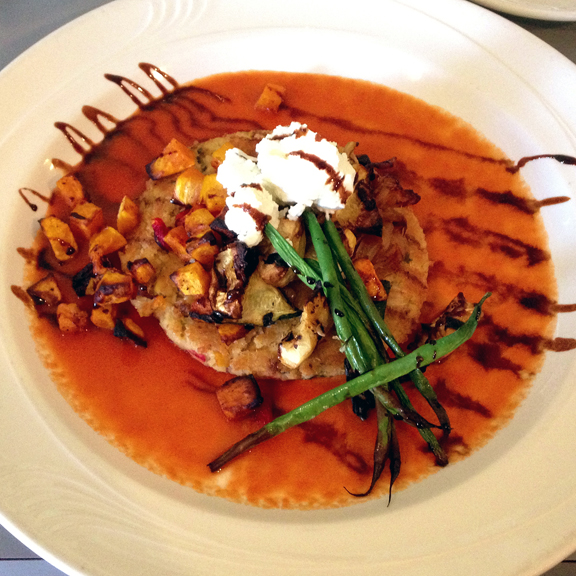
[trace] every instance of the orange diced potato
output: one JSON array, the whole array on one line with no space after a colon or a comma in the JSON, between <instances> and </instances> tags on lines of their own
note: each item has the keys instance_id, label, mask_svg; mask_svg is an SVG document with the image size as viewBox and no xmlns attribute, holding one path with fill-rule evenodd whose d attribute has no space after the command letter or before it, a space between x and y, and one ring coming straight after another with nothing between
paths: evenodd
<instances>
[{"instance_id":1,"label":"orange diced potato","mask_svg":"<svg viewBox=\"0 0 576 576\"><path fill-rule=\"evenodd\" d=\"M216 395L224 415L231 420L237 420L245 417L251 414L255 409L261 405L263 401L258 384L252 375L246 376L238 376L229 380L216 390Z\"/></svg>"},{"instance_id":2,"label":"orange diced potato","mask_svg":"<svg viewBox=\"0 0 576 576\"><path fill-rule=\"evenodd\" d=\"M170 276L172 280L176 285L181 293L186 296L207 296L209 292L211 276L199 262L194 262L179 269Z\"/></svg>"},{"instance_id":3,"label":"orange diced potato","mask_svg":"<svg viewBox=\"0 0 576 576\"><path fill-rule=\"evenodd\" d=\"M205 208L200 208L191 211L186 215L184 223L185 229L190 238L199 238L201 237L210 230L210 225L215 219L211 212Z\"/></svg>"},{"instance_id":4,"label":"orange diced potato","mask_svg":"<svg viewBox=\"0 0 576 576\"><path fill-rule=\"evenodd\" d=\"M57 319L59 327L62 332L76 332L86 328L88 320L88 315L85 311L81 310L76 303L60 303L57 308Z\"/></svg>"},{"instance_id":5,"label":"orange diced potato","mask_svg":"<svg viewBox=\"0 0 576 576\"><path fill-rule=\"evenodd\" d=\"M57 259L63 262L72 258L78 250L78 246L69 225L58 218L54 216L49 216L42 219L40 222L42 229L49 241Z\"/></svg>"},{"instance_id":6,"label":"orange diced potato","mask_svg":"<svg viewBox=\"0 0 576 576\"><path fill-rule=\"evenodd\" d=\"M62 299L62 293L53 274L49 273L48 275L31 286L26 291L36 305L48 304L53 306L60 303Z\"/></svg>"},{"instance_id":7,"label":"orange diced potato","mask_svg":"<svg viewBox=\"0 0 576 576\"><path fill-rule=\"evenodd\" d=\"M173 228L164 236L163 241L173 252L186 262L190 261L190 256L186 250L186 244L188 240L188 236L184 226L178 226Z\"/></svg>"},{"instance_id":8,"label":"orange diced potato","mask_svg":"<svg viewBox=\"0 0 576 576\"><path fill-rule=\"evenodd\" d=\"M234 148L234 145L228 142L218 148L212 155L212 159L211 164L214 169L217 169L219 165L224 162L225 156L227 151Z\"/></svg>"},{"instance_id":9,"label":"orange diced potato","mask_svg":"<svg viewBox=\"0 0 576 576\"><path fill-rule=\"evenodd\" d=\"M354 266L360 276L366 287L367 291L371 298L379 301L386 300L387 295L383 285L377 275L374 267L371 261L366 258L355 260L354 262Z\"/></svg>"},{"instance_id":10,"label":"orange diced potato","mask_svg":"<svg viewBox=\"0 0 576 576\"><path fill-rule=\"evenodd\" d=\"M228 345L237 340L243 337L248 333L248 329L244 325L240 324L220 324L217 329L219 334L220 338L224 344Z\"/></svg>"},{"instance_id":11,"label":"orange diced potato","mask_svg":"<svg viewBox=\"0 0 576 576\"><path fill-rule=\"evenodd\" d=\"M226 190L218 181L215 174L205 175L201 193L201 201L212 214L217 215L222 211L226 204L226 200L227 194Z\"/></svg>"},{"instance_id":12,"label":"orange diced potato","mask_svg":"<svg viewBox=\"0 0 576 576\"><path fill-rule=\"evenodd\" d=\"M174 195L175 199L185 205L194 205L200 203L202 185L204 178L204 174L194 166L188 168L178 176L175 184Z\"/></svg>"},{"instance_id":13,"label":"orange diced potato","mask_svg":"<svg viewBox=\"0 0 576 576\"><path fill-rule=\"evenodd\" d=\"M151 179L155 180L179 173L194 165L196 161L194 153L177 139L173 139L165 148L160 156L145 167Z\"/></svg>"},{"instance_id":14,"label":"orange diced potato","mask_svg":"<svg viewBox=\"0 0 576 576\"><path fill-rule=\"evenodd\" d=\"M117 310L116 306L95 306L91 312L90 321L96 326L104 329L113 330L116 322Z\"/></svg>"},{"instance_id":15,"label":"orange diced potato","mask_svg":"<svg viewBox=\"0 0 576 576\"><path fill-rule=\"evenodd\" d=\"M142 258L128 263L128 269L138 284L143 285L147 285L153 281L156 277L156 272L152 264L148 260L147 258Z\"/></svg>"},{"instance_id":16,"label":"orange diced potato","mask_svg":"<svg viewBox=\"0 0 576 576\"><path fill-rule=\"evenodd\" d=\"M130 300L134 292L134 286L132 276L127 274L122 273L115 270L109 269L103 275L97 285L94 297L94 303L103 306L109 306L113 304L118 304Z\"/></svg>"},{"instance_id":17,"label":"orange diced potato","mask_svg":"<svg viewBox=\"0 0 576 576\"><path fill-rule=\"evenodd\" d=\"M75 208L78 205L86 201L81 183L74 175L66 175L58 180L56 183L56 187L57 191L65 201L71 208Z\"/></svg>"},{"instance_id":18,"label":"orange diced potato","mask_svg":"<svg viewBox=\"0 0 576 576\"><path fill-rule=\"evenodd\" d=\"M264 110L274 112L278 111L284 100L285 88L279 85L273 84L267 84L264 89L254 107L259 110Z\"/></svg>"},{"instance_id":19,"label":"orange diced potato","mask_svg":"<svg viewBox=\"0 0 576 576\"><path fill-rule=\"evenodd\" d=\"M215 260L216 255L220 252L220 248L217 244L213 244L208 240L200 239L191 250L189 246L189 255L195 260L199 262L204 266L212 266Z\"/></svg>"},{"instance_id":20,"label":"orange diced potato","mask_svg":"<svg viewBox=\"0 0 576 576\"><path fill-rule=\"evenodd\" d=\"M117 320L114 329L114 336L121 338L127 338L133 341L137 345L147 348L147 344L144 332L140 326L130 318L124 318L121 320Z\"/></svg>"},{"instance_id":21,"label":"orange diced potato","mask_svg":"<svg viewBox=\"0 0 576 576\"><path fill-rule=\"evenodd\" d=\"M103 271L100 266L102 257L106 255L114 252L124 247L128 241L115 229L109 226L108 226L91 238L89 245L89 256L97 271Z\"/></svg>"},{"instance_id":22,"label":"orange diced potato","mask_svg":"<svg viewBox=\"0 0 576 576\"><path fill-rule=\"evenodd\" d=\"M69 223L73 232L82 236L87 239L89 238L101 230L105 226L102 209L94 204L87 202L85 202L76 206L70 216Z\"/></svg>"},{"instance_id":23,"label":"orange diced potato","mask_svg":"<svg viewBox=\"0 0 576 576\"><path fill-rule=\"evenodd\" d=\"M117 217L117 229L120 234L124 236L130 233L138 226L140 219L140 214L139 209L132 199L127 196L124 196L120 205Z\"/></svg>"}]
</instances>

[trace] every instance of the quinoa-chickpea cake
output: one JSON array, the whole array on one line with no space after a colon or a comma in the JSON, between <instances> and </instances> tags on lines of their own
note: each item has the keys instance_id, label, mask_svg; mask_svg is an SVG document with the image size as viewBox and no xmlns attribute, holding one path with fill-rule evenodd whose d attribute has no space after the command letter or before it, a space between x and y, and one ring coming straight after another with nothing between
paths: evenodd
<instances>
[{"instance_id":1,"label":"quinoa-chickpea cake","mask_svg":"<svg viewBox=\"0 0 576 576\"><path fill-rule=\"evenodd\" d=\"M140 213L140 225L127 237L128 243L121 254L122 266L136 277L135 268L144 265L151 271L132 303L142 316L155 316L170 339L205 364L217 370L237 375L250 374L262 378L294 379L344 374L344 357L323 296L304 284L281 260L267 239L254 248L248 248L227 229L223 221L225 191L215 178L217 168L228 148L236 148L254 157L256 145L269 133L263 130L231 134L194 145L190 150L194 167L166 177L152 165L149 171L152 176L144 193L136 200ZM403 189L391 175L394 161L375 163L354 154L354 144L343 148L356 172L354 190L343 209L332 215L360 272L365 268L388 289L385 318L398 343L406 342L416 329L426 291L429 262L424 234L410 207L420 198L412 192ZM314 257L313 250L300 221L281 218L277 229L303 256Z\"/></svg>"}]
</instances>

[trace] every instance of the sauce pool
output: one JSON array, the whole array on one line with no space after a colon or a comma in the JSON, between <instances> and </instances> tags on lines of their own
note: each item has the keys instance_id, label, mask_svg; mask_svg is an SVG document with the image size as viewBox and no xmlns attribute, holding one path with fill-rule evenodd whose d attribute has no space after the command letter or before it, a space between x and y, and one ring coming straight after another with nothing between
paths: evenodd
<instances>
[{"instance_id":1,"label":"sauce pool","mask_svg":"<svg viewBox=\"0 0 576 576\"><path fill-rule=\"evenodd\" d=\"M368 82L321 75L254 71L216 75L182 87L150 66L141 64L165 95L156 101L144 90L138 98L139 112L123 122L87 106L83 111L106 136L97 146L67 124L56 124L85 159L72 169L92 202L102 206L111 224L122 196L141 194L148 178L144 168L174 136L188 145L238 130L269 129L298 120L339 145L357 140L357 154L367 154L374 162L396 157L396 175L401 184L422 196L414 210L425 232L431 263L428 291L421 319L426 324L438 315L459 291L475 303L487 291L493 292L474 338L440 363L428 367L426 374L450 416L453 431L445 445L452 463L481 446L511 418L543 360L545 350L574 349L575 341L551 338L557 312L562 310L557 302L553 268L540 215L540 207L566 200L535 201L512 162L468 124L411 96ZM170 343L153 319L137 319L145 331L148 348L139 348L98 329L63 336L49 319L40 317L32 321L32 331L62 394L90 425L136 461L169 478L202 491L261 506L310 508L345 505L360 501L347 492L364 492L370 485L375 434L374 416L363 422L353 415L349 403L343 403L313 420L254 448L218 473L210 473L207 464L240 438L262 426L264 415L258 412L242 423L229 423L222 414L213 391L230 376L210 370ZM303 381L260 381L262 393L273 415L284 413L336 385L334 378ZM396 487L402 488L436 470L433 456L415 430L401 424L397 425L403 466ZM277 113L255 110L254 105L267 82L286 88L285 104ZM27 266L30 281L44 275L38 260ZM134 99L125 78L106 76ZM415 408L434 422L430 409L414 396ZM387 479L383 476L372 497L388 493ZM102 118L115 127L106 130Z\"/></svg>"}]
</instances>

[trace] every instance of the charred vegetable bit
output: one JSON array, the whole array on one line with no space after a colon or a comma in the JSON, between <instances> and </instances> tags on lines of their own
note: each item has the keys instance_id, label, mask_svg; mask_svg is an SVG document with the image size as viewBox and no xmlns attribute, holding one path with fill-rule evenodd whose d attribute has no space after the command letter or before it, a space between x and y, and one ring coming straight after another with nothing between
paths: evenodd
<instances>
[{"instance_id":1,"label":"charred vegetable bit","mask_svg":"<svg viewBox=\"0 0 576 576\"><path fill-rule=\"evenodd\" d=\"M440 339L433 344L425 344L409 354L392 362L381 365L372 370L326 392L293 410L279 417L234 445L222 455L209 464L210 470L214 472L220 469L231 460L260 443L277 435L292 427L303 423L345 400L390 381L401 378L415 369L417 365L424 367L449 354L472 337L477 326L483 303L491 293L487 293L475 307L471 316L458 330Z\"/></svg>"},{"instance_id":2,"label":"charred vegetable bit","mask_svg":"<svg viewBox=\"0 0 576 576\"><path fill-rule=\"evenodd\" d=\"M132 320L128 317L123 319L117 319L115 323L113 333L115 337L122 339L128 339L138 346L146 348L147 344L143 330Z\"/></svg>"},{"instance_id":3,"label":"charred vegetable bit","mask_svg":"<svg viewBox=\"0 0 576 576\"><path fill-rule=\"evenodd\" d=\"M224 415L231 420L238 420L246 417L262 404L263 401L258 384L251 374L246 376L239 376L227 381L220 387L216 390L216 395Z\"/></svg>"}]
</instances>

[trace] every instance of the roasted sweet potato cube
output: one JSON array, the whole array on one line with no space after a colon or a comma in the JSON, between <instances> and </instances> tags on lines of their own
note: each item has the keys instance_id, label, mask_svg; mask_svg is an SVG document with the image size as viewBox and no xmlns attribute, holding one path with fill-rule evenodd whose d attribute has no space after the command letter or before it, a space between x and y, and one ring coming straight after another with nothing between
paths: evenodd
<instances>
[{"instance_id":1,"label":"roasted sweet potato cube","mask_svg":"<svg viewBox=\"0 0 576 576\"><path fill-rule=\"evenodd\" d=\"M115 326L117 313L117 307L112 305L113 306L96 306L92 309L90 319L93 324L98 327L104 329L113 330Z\"/></svg>"},{"instance_id":2,"label":"roasted sweet potato cube","mask_svg":"<svg viewBox=\"0 0 576 576\"><path fill-rule=\"evenodd\" d=\"M109 226L108 226L91 238L89 245L89 257L93 264L96 271L103 272L101 264L102 257L106 255L114 252L124 247L128 241L115 229Z\"/></svg>"},{"instance_id":3,"label":"roasted sweet potato cube","mask_svg":"<svg viewBox=\"0 0 576 576\"><path fill-rule=\"evenodd\" d=\"M285 88L279 85L269 83L265 87L258 100L255 105L255 108L259 110L264 110L272 112L277 112L282 104L284 100Z\"/></svg>"},{"instance_id":4,"label":"roasted sweet potato cube","mask_svg":"<svg viewBox=\"0 0 576 576\"><path fill-rule=\"evenodd\" d=\"M76 303L60 303L57 308L57 319L59 327L62 332L77 332L86 328L88 321L88 315L85 311L81 310Z\"/></svg>"},{"instance_id":5,"label":"roasted sweet potato cube","mask_svg":"<svg viewBox=\"0 0 576 576\"><path fill-rule=\"evenodd\" d=\"M199 169L194 166L188 168L178 176L175 184L174 195L175 200L185 205L194 205L200 202L202 186L204 178L204 174Z\"/></svg>"},{"instance_id":6,"label":"roasted sweet potato cube","mask_svg":"<svg viewBox=\"0 0 576 576\"><path fill-rule=\"evenodd\" d=\"M210 230L210 225L213 221L214 217L208 209L204 208L198 208L198 209L190 211L185 218L184 224L186 232L190 238L200 238L207 232Z\"/></svg>"},{"instance_id":7,"label":"roasted sweet potato cube","mask_svg":"<svg viewBox=\"0 0 576 576\"><path fill-rule=\"evenodd\" d=\"M163 240L164 244L184 261L188 262L191 258L186 249L186 244L189 239L184 226L178 226L173 228L164 236Z\"/></svg>"},{"instance_id":8,"label":"roasted sweet potato cube","mask_svg":"<svg viewBox=\"0 0 576 576\"><path fill-rule=\"evenodd\" d=\"M220 324L217 329L221 340L224 344L228 345L237 340L245 336L249 332L245 325L241 324Z\"/></svg>"},{"instance_id":9,"label":"roasted sweet potato cube","mask_svg":"<svg viewBox=\"0 0 576 576\"><path fill-rule=\"evenodd\" d=\"M368 293L373 300L381 301L386 300L387 295L383 285L376 273L374 266L370 260L366 258L354 260L354 266L365 285Z\"/></svg>"},{"instance_id":10,"label":"roasted sweet potato cube","mask_svg":"<svg viewBox=\"0 0 576 576\"><path fill-rule=\"evenodd\" d=\"M48 239L52 248L56 258L62 262L69 260L77 253L78 245L68 224L54 216L49 216L40 220L41 228Z\"/></svg>"},{"instance_id":11,"label":"roasted sweet potato cube","mask_svg":"<svg viewBox=\"0 0 576 576\"><path fill-rule=\"evenodd\" d=\"M155 180L179 173L194 165L196 160L194 153L177 139L173 139L165 148L160 156L155 160L146 166L147 172L151 179Z\"/></svg>"},{"instance_id":12,"label":"roasted sweet potato cube","mask_svg":"<svg viewBox=\"0 0 576 576\"><path fill-rule=\"evenodd\" d=\"M215 151L212 155L212 159L211 164L214 169L217 169L219 165L224 162L225 156L227 151L234 148L233 144L229 142L226 142Z\"/></svg>"},{"instance_id":13,"label":"roasted sweet potato cube","mask_svg":"<svg viewBox=\"0 0 576 576\"><path fill-rule=\"evenodd\" d=\"M124 236L130 233L138 226L140 219L140 215L139 208L132 199L127 196L124 196L120 205L117 216L117 229L120 234Z\"/></svg>"},{"instance_id":14,"label":"roasted sweet potato cube","mask_svg":"<svg viewBox=\"0 0 576 576\"><path fill-rule=\"evenodd\" d=\"M114 336L121 338L126 338L132 340L137 346L147 347L147 343L145 339L145 334L141 327L136 324L132 319L129 318L117 319L114 328Z\"/></svg>"},{"instance_id":15,"label":"roasted sweet potato cube","mask_svg":"<svg viewBox=\"0 0 576 576\"><path fill-rule=\"evenodd\" d=\"M148 260L147 258L142 258L128 263L127 268L139 285L149 285L156 277L156 272L152 264Z\"/></svg>"},{"instance_id":16,"label":"roasted sweet potato cube","mask_svg":"<svg viewBox=\"0 0 576 576\"><path fill-rule=\"evenodd\" d=\"M177 270L170 277L183 295L196 296L207 296L210 288L211 276L199 262L194 262Z\"/></svg>"},{"instance_id":17,"label":"roasted sweet potato cube","mask_svg":"<svg viewBox=\"0 0 576 576\"><path fill-rule=\"evenodd\" d=\"M58 180L56 183L56 188L57 192L64 200L69 207L73 208L86 201L82 186L79 180L73 175L66 175Z\"/></svg>"},{"instance_id":18,"label":"roasted sweet potato cube","mask_svg":"<svg viewBox=\"0 0 576 576\"><path fill-rule=\"evenodd\" d=\"M189 241L186 249L188 253L194 260L198 261L206 267L210 267L213 265L216 255L220 252L219 239L212 230L208 230L201 238Z\"/></svg>"},{"instance_id":19,"label":"roasted sweet potato cube","mask_svg":"<svg viewBox=\"0 0 576 576\"><path fill-rule=\"evenodd\" d=\"M51 272L49 274L28 288L26 291L36 305L47 304L53 306L59 304L62 299L62 294L55 277Z\"/></svg>"},{"instance_id":20,"label":"roasted sweet potato cube","mask_svg":"<svg viewBox=\"0 0 576 576\"><path fill-rule=\"evenodd\" d=\"M87 239L91 237L103 229L105 225L102 208L89 202L85 202L76 206L70 216L69 223L74 234L80 235Z\"/></svg>"},{"instance_id":21,"label":"roasted sweet potato cube","mask_svg":"<svg viewBox=\"0 0 576 576\"><path fill-rule=\"evenodd\" d=\"M201 192L201 201L210 213L216 216L222 211L226 204L227 193L225 188L220 184L216 178L216 174L210 174L205 176Z\"/></svg>"},{"instance_id":22,"label":"roasted sweet potato cube","mask_svg":"<svg viewBox=\"0 0 576 576\"><path fill-rule=\"evenodd\" d=\"M263 400L258 384L251 374L246 376L239 376L229 380L216 390L216 395L224 415L231 420L236 420L244 418L248 416L257 408L262 404Z\"/></svg>"},{"instance_id":23,"label":"roasted sweet potato cube","mask_svg":"<svg viewBox=\"0 0 576 576\"><path fill-rule=\"evenodd\" d=\"M94 297L94 302L96 305L109 306L113 304L118 304L130 300L134 292L134 283L131 275L122 273L115 270L109 269L103 275L97 285Z\"/></svg>"}]
</instances>

